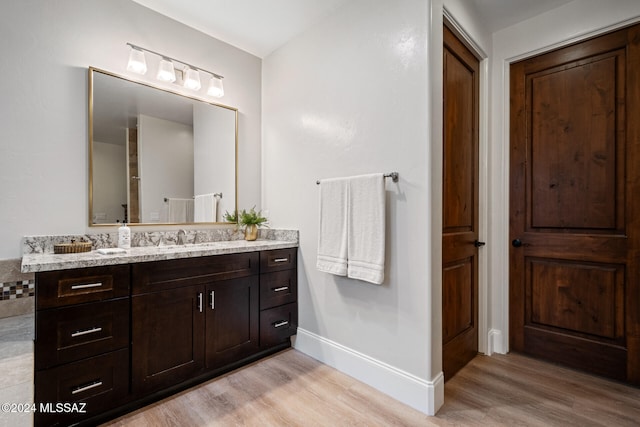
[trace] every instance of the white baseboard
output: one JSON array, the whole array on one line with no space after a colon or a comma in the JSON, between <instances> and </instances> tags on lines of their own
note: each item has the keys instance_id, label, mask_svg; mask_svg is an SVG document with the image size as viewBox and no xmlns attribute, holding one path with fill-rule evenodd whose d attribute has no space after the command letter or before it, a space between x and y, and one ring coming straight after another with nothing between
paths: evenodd
<instances>
[{"instance_id":1,"label":"white baseboard","mask_svg":"<svg viewBox=\"0 0 640 427\"><path fill-rule=\"evenodd\" d=\"M444 402L444 377L441 372L431 381L427 381L337 343L298 327L294 347L299 351L354 378L375 388L399 401L428 415L435 415Z\"/></svg>"},{"instance_id":2,"label":"white baseboard","mask_svg":"<svg viewBox=\"0 0 640 427\"><path fill-rule=\"evenodd\" d=\"M491 329L488 334L488 349L489 351L487 355L491 355L493 352L501 354L506 354L506 348L503 336L502 331L495 329Z\"/></svg>"}]
</instances>

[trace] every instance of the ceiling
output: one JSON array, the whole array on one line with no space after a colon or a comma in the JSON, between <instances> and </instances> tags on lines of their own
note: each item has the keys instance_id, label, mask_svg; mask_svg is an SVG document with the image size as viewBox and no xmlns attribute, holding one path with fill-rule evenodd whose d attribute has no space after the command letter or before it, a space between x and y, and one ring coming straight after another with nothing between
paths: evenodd
<instances>
[{"instance_id":1,"label":"ceiling","mask_svg":"<svg viewBox=\"0 0 640 427\"><path fill-rule=\"evenodd\" d=\"M474 5L478 18L491 33L507 27L573 1L574 0L466 0Z\"/></svg>"},{"instance_id":2,"label":"ceiling","mask_svg":"<svg viewBox=\"0 0 640 427\"><path fill-rule=\"evenodd\" d=\"M267 55L329 14L348 0L132 0L138 3L218 39L226 42L261 58Z\"/></svg>"},{"instance_id":3,"label":"ceiling","mask_svg":"<svg viewBox=\"0 0 640 427\"><path fill-rule=\"evenodd\" d=\"M330 14L349 0L146 0L132 0L140 4L216 38L262 58L266 56L306 29ZM460 0L469 2L475 7L478 18L491 33L567 3L573 0Z\"/></svg>"}]
</instances>

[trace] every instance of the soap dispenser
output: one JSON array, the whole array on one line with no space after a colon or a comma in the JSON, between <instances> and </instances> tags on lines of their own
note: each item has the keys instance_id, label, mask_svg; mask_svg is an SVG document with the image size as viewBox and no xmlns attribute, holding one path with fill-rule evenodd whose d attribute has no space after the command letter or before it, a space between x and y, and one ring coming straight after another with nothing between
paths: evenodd
<instances>
[{"instance_id":1,"label":"soap dispenser","mask_svg":"<svg viewBox=\"0 0 640 427\"><path fill-rule=\"evenodd\" d=\"M123 221L123 225L118 229L118 247L124 249L131 249L131 238L130 229L131 228L127 227L126 221Z\"/></svg>"}]
</instances>

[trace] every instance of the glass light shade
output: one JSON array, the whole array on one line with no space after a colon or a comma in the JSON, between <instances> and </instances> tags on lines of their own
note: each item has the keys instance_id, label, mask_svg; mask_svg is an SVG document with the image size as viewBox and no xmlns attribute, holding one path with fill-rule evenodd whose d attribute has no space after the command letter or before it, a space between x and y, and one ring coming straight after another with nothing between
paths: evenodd
<instances>
[{"instance_id":1,"label":"glass light shade","mask_svg":"<svg viewBox=\"0 0 640 427\"><path fill-rule=\"evenodd\" d=\"M221 79L214 76L215 77L212 77L209 84L208 91L207 90L208 95L213 96L219 98L223 96L224 95L224 91L223 84Z\"/></svg>"},{"instance_id":2,"label":"glass light shade","mask_svg":"<svg viewBox=\"0 0 640 427\"><path fill-rule=\"evenodd\" d=\"M201 88L200 76L198 71L190 68L186 68L184 75L184 87L196 91Z\"/></svg>"},{"instance_id":3,"label":"glass light shade","mask_svg":"<svg viewBox=\"0 0 640 427\"><path fill-rule=\"evenodd\" d=\"M169 60L164 58L159 62L159 67L156 78L161 81L170 82L175 82L176 78L174 67L173 63Z\"/></svg>"},{"instance_id":4,"label":"glass light shade","mask_svg":"<svg viewBox=\"0 0 640 427\"><path fill-rule=\"evenodd\" d=\"M128 63L127 68L128 71L134 72L138 74L145 74L147 70L147 67L145 59L144 52L133 47L130 51Z\"/></svg>"}]
</instances>

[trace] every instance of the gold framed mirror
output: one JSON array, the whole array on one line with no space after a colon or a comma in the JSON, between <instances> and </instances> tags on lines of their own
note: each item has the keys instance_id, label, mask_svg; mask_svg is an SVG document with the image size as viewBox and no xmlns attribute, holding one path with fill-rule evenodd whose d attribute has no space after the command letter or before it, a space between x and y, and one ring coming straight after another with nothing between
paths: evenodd
<instances>
[{"instance_id":1,"label":"gold framed mirror","mask_svg":"<svg viewBox=\"0 0 640 427\"><path fill-rule=\"evenodd\" d=\"M89 226L111 225L125 221L132 225L161 225L223 222L224 211L234 212L237 208L237 177L238 109L220 104L211 103L162 88L131 80L90 66L89 73Z\"/></svg>"}]
</instances>

